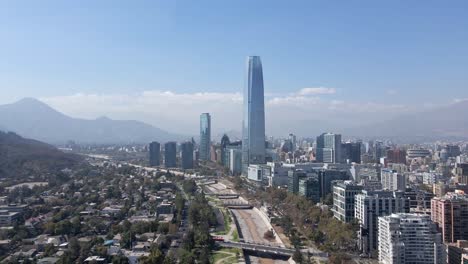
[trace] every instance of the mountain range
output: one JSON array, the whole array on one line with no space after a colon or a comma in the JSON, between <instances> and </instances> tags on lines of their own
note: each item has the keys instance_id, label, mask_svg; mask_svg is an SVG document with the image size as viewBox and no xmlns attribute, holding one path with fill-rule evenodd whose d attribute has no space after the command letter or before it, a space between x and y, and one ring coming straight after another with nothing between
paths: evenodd
<instances>
[{"instance_id":1,"label":"mountain range","mask_svg":"<svg viewBox=\"0 0 468 264\"><path fill-rule=\"evenodd\" d=\"M104 117L93 120L74 118L59 112L41 101L30 98L26 98L14 103L0 106L0 130L15 132L22 136L54 144L61 144L71 140L81 143L109 144L118 143L147 143L154 140L164 142L172 140L179 141L190 137L170 133L161 129L139 121L129 120L114 120ZM346 137L350 136L364 138L374 137L399 139L401 141L412 142L436 139L468 139L468 101L464 101L431 110L415 113L407 113L391 119L369 124L359 124L349 127L325 120L305 121L300 125L282 123L277 126L288 127L299 136L314 137L322 132L330 131L341 133ZM240 133L230 131L230 135L233 139L240 138ZM310 124L307 129L303 123ZM303 128L296 132L295 128Z\"/></svg>"},{"instance_id":2,"label":"mountain range","mask_svg":"<svg viewBox=\"0 0 468 264\"><path fill-rule=\"evenodd\" d=\"M104 117L93 120L82 119L70 117L52 108L46 104L36 99L30 98L25 98L11 104L0 105L0 129L17 133L22 136L53 144L62 144L70 140L80 143L93 143L102 144L125 143L147 143L155 140L162 142L183 139L181 135L176 135L142 122L131 120L114 120Z\"/></svg>"},{"instance_id":3,"label":"mountain range","mask_svg":"<svg viewBox=\"0 0 468 264\"><path fill-rule=\"evenodd\" d=\"M452 104L426 111L414 113L407 113L391 119L382 121L368 125L360 126L355 127L347 131L347 135L356 135L375 136L395 138L405 138L413 142L419 140L430 139L430 140L439 139L452 139L457 140L464 139L468 139L468 101L462 101Z\"/></svg>"}]
</instances>

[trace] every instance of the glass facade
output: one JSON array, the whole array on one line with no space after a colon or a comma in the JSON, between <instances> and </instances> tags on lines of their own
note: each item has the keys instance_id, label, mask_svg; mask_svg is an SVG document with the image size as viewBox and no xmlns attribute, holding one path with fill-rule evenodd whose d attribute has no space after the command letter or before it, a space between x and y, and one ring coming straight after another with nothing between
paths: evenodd
<instances>
[{"instance_id":1,"label":"glass facade","mask_svg":"<svg viewBox=\"0 0 468 264\"><path fill-rule=\"evenodd\" d=\"M247 67L246 82L244 91L243 106L244 104L243 119L242 158L242 167L244 175L247 174L249 164L265 164L265 123L264 100L264 90L263 81L262 64L259 56L249 56L247 59Z\"/></svg>"},{"instance_id":2,"label":"glass facade","mask_svg":"<svg viewBox=\"0 0 468 264\"><path fill-rule=\"evenodd\" d=\"M200 117L200 139L199 156L200 160L210 160L210 153L211 131L211 117L209 113L202 113Z\"/></svg>"}]
</instances>

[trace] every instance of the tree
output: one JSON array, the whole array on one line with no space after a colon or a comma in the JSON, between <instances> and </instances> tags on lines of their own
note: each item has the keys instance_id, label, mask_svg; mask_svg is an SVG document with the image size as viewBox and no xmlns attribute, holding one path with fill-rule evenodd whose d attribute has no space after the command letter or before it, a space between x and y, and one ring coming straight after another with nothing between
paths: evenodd
<instances>
[{"instance_id":1,"label":"tree","mask_svg":"<svg viewBox=\"0 0 468 264\"><path fill-rule=\"evenodd\" d=\"M300 264L303 263L303 258L302 254L299 249L296 248L296 249L292 257L295 262Z\"/></svg>"},{"instance_id":2,"label":"tree","mask_svg":"<svg viewBox=\"0 0 468 264\"><path fill-rule=\"evenodd\" d=\"M125 256L121 255L117 255L112 257L112 264L128 264L129 262L128 258Z\"/></svg>"},{"instance_id":3,"label":"tree","mask_svg":"<svg viewBox=\"0 0 468 264\"><path fill-rule=\"evenodd\" d=\"M271 230L267 230L264 234L264 238L268 240L273 240L275 237L274 232Z\"/></svg>"},{"instance_id":4,"label":"tree","mask_svg":"<svg viewBox=\"0 0 468 264\"><path fill-rule=\"evenodd\" d=\"M48 257L52 256L55 252L55 248L54 244L49 243L51 244L46 244L44 251L44 256L47 257Z\"/></svg>"},{"instance_id":5,"label":"tree","mask_svg":"<svg viewBox=\"0 0 468 264\"><path fill-rule=\"evenodd\" d=\"M153 248L151 251L150 256L140 258L140 259L139 263L146 264L162 264L165 258L165 257L161 251L157 248Z\"/></svg>"}]
</instances>

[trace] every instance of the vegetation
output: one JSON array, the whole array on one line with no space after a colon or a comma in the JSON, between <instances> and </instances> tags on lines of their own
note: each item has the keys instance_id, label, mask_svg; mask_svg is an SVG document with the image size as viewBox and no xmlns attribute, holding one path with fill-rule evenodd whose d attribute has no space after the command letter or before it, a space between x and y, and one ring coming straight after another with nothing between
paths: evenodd
<instances>
[{"instance_id":1,"label":"vegetation","mask_svg":"<svg viewBox=\"0 0 468 264\"><path fill-rule=\"evenodd\" d=\"M282 213L282 217L274 221L283 228L285 234L289 236L290 240L294 247L299 248L302 244L304 238L313 241L319 248L332 254L340 252L344 250L354 250L355 244L357 225L344 223L334 218L331 211L322 209L314 205L312 201L308 200L304 197L291 194L284 190L270 188L263 192L257 192L261 197L256 198L262 200L268 203L277 211Z\"/></svg>"},{"instance_id":2,"label":"vegetation","mask_svg":"<svg viewBox=\"0 0 468 264\"><path fill-rule=\"evenodd\" d=\"M64 153L52 146L35 140L27 139L23 138L15 133L9 132L8 133L0 131L0 161L0 175L5 178L23 178L31 176L37 176L45 174L55 174L66 168L72 168L76 167L82 162L82 158L77 155ZM40 179L44 181L49 179Z\"/></svg>"},{"instance_id":3,"label":"vegetation","mask_svg":"<svg viewBox=\"0 0 468 264\"><path fill-rule=\"evenodd\" d=\"M214 245L214 241L212 239L209 231L211 226L213 226L217 224L216 216L208 201L203 193L199 193L194 195L189 208L189 214L188 219L190 228L185 237L182 246L182 250L180 259L181 263L210 263L210 253Z\"/></svg>"}]
</instances>

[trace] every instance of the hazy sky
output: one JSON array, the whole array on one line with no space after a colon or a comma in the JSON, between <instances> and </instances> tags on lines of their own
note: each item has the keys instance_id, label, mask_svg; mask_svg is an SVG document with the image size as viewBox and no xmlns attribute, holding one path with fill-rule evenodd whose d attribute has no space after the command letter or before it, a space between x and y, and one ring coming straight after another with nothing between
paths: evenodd
<instances>
[{"instance_id":1,"label":"hazy sky","mask_svg":"<svg viewBox=\"0 0 468 264\"><path fill-rule=\"evenodd\" d=\"M268 126L275 133L285 133L283 123L290 122L298 126L294 129L301 130L300 124L325 119L342 122L369 121L407 112L451 103L468 97L468 1L263 1L102 1L32 1L1 1L0 9L0 103L9 103L24 97L37 97L63 112L77 117L92 118L105 115L114 118L138 119L171 131L197 132L198 117L201 112L212 112L214 131L240 130L242 95L246 55L260 55L263 60Z\"/></svg>"}]
</instances>

